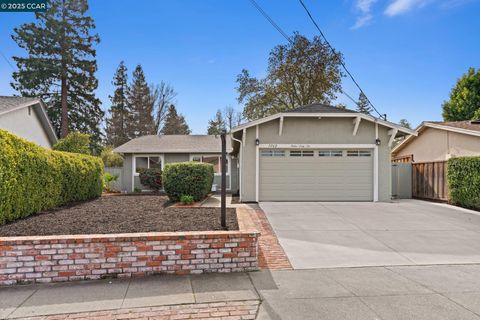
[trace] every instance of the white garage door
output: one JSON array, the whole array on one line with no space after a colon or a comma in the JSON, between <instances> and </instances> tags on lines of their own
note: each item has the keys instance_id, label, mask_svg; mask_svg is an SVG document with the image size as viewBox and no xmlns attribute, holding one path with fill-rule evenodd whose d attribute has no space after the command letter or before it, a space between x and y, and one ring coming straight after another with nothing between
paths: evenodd
<instances>
[{"instance_id":1,"label":"white garage door","mask_svg":"<svg viewBox=\"0 0 480 320\"><path fill-rule=\"evenodd\" d=\"M300 150L260 149L259 194L260 201L373 201L373 153L372 149L338 150Z\"/></svg>"}]
</instances>

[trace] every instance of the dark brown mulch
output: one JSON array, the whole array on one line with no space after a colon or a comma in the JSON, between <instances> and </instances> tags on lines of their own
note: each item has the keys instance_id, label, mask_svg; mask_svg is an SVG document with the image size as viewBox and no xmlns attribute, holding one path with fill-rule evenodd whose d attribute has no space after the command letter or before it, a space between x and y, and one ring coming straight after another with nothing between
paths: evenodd
<instances>
[{"instance_id":1,"label":"dark brown mulch","mask_svg":"<svg viewBox=\"0 0 480 320\"><path fill-rule=\"evenodd\" d=\"M96 234L119 233L152 232L223 230L220 224L220 208L182 208L168 207L166 204L168 200L165 196L152 195L144 196L105 196L94 200L43 212L5 225L0 226L0 236L60 235L77 234ZM227 225L229 230L238 230L238 226L235 209L227 208Z\"/></svg>"}]
</instances>

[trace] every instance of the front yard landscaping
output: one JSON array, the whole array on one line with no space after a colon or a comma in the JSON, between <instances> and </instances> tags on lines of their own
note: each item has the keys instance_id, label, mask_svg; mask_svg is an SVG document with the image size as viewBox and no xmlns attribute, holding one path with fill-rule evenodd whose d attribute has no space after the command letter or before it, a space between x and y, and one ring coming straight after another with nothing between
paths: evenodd
<instances>
[{"instance_id":1,"label":"front yard landscaping","mask_svg":"<svg viewBox=\"0 0 480 320\"><path fill-rule=\"evenodd\" d=\"M118 196L105 196L91 201L79 203L53 210L45 211L5 225L0 226L0 236L68 235L79 234L97 234L120 233L191 231L223 230L220 224L220 208L186 208L168 207L168 197L155 195L120 195ZM228 230L238 230L238 226L235 209L229 208L227 212L227 222Z\"/></svg>"}]
</instances>

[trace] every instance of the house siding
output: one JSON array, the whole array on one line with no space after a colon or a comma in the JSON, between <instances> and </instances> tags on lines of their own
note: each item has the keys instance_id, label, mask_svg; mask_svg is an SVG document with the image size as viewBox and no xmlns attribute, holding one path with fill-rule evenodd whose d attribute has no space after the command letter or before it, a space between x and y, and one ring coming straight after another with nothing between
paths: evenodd
<instances>
[{"instance_id":1,"label":"house siding","mask_svg":"<svg viewBox=\"0 0 480 320\"><path fill-rule=\"evenodd\" d=\"M395 157L400 157L413 154L414 156L414 162L441 161L447 160L451 156L475 156L480 155L480 137L463 134L439 129L433 128L427 128L422 132L403 148L394 154Z\"/></svg>"},{"instance_id":2,"label":"house siding","mask_svg":"<svg viewBox=\"0 0 480 320\"><path fill-rule=\"evenodd\" d=\"M143 155L139 153L140 154L124 154L124 162L122 171L123 175L122 184L122 191L132 192L133 191L134 188L145 189L142 185L138 176L133 176L133 157L139 155ZM183 162L188 162L190 159L190 153L166 153L164 154L154 154L156 155L164 157L164 165L167 164ZM220 188L221 184L221 175L215 175L213 184L217 184L217 187ZM229 177L227 174L227 189L230 189ZM237 190L238 188L236 179L235 181L232 181L232 185L236 186ZM231 164L236 168L236 161ZM132 179L133 181L133 189L132 188ZM208 154L209 153L204 153L201 155Z\"/></svg>"},{"instance_id":3,"label":"house siding","mask_svg":"<svg viewBox=\"0 0 480 320\"><path fill-rule=\"evenodd\" d=\"M0 128L7 130L16 135L46 148L52 148L51 142L38 116L34 106L30 106L30 115L28 107L22 108L0 115ZM39 107L39 105L35 106Z\"/></svg>"},{"instance_id":4,"label":"house siding","mask_svg":"<svg viewBox=\"0 0 480 320\"><path fill-rule=\"evenodd\" d=\"M307 118L290 118L284 117L283 130L281 137L279 134L279 120L275 120L258 125L260 144L375 144L375 124L369 121L362 120L356 136L352 135L353 129L352 118L329 118L319 119L315 117ZM244 136L244 155L242 171L243 180L242 191L242 200L247 202L256 201L256 147L255 143L256 135L256 128L253 126L246 129L246 139ZM378 131L381 144L378 148L379 156L379 179L378 184L379 192L378 197L379 201L388 201L391 199L390 154L390 148L388 145L389 138L388 133L389 128L378 124Z\"/></svg>"}]
</instances>

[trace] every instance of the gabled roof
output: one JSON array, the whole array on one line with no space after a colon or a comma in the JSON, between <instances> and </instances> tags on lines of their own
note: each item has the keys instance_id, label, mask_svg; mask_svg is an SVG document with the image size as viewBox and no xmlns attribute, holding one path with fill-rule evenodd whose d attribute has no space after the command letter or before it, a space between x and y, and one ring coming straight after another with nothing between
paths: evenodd
<instances>
[{"instance_id":1,"label":"gabled roof","mask_svg":"<svg viewBox=\"0 0 480 320\"><path fill-rule=\"evenodd\" d=\"M56 135L55 131L46 112L46 108L44 104L41 99L34 97L27 97L5 96L0 96L0 117L3 115L13 111L31 106L38 117L52 145L57 143L58 139Z\"/></svg>"},{"instance_id":2,"label":"gabled roof","mask_svg":"<svg viewBox=\"0 0 480 320\"><path fill-rule=\"evenodd\" d=\"M425 121L420 124L415 130L417 133L417 135L423 131L428 128L432 128L469 135L476 136L480 136L480 121L468 120L466 121L440 122L438 121ZM410 136L399 144L394 148L393 147L392 153L396 153L413 141L414 141L414 137Z\"/></svg>"},{"instance_id":3,"label":"gabled roof","mask_svg":"<svg viewBox=\"0 0 480 320\"><path fill-rule=\"evenodd\" d=\"M237 132L246 128L284 117L326 117L324 118L333 117L345 117L349 118L358 117L364 120L371 121L396 130L400 133L411 135L416 135L415 131L391 122L376 118L370 115L347 109L343 109L323 104L312 104L303 106L290 110L246 123L232 129L232 133Z\"/></svg>"},{"instance_id":4,"label":"gabled roof","mask_svg":"<svg viewBox=\"0 0 480 320\"><path fill-rule=\"evenodd\" d=\"M220 136L208 135L148 135L134 139L114 149L113 151L119 153L221 153L221 140ZM227 137L227 152L230 152L230 139Z\"/></svg>"}]
</instances>

